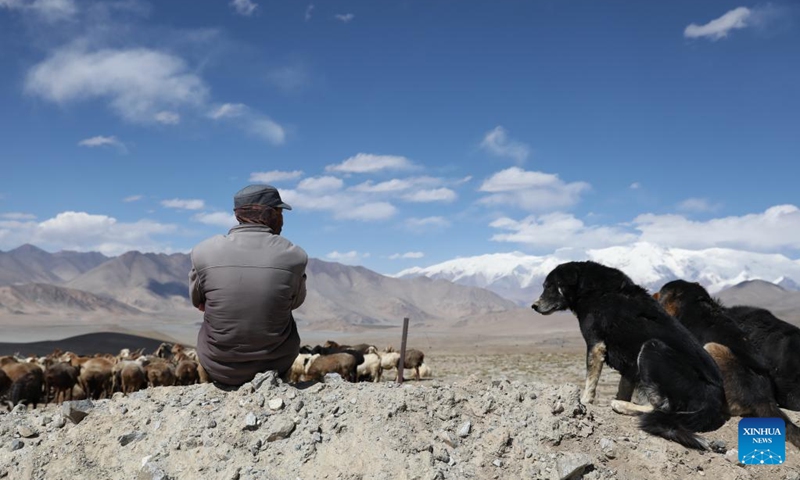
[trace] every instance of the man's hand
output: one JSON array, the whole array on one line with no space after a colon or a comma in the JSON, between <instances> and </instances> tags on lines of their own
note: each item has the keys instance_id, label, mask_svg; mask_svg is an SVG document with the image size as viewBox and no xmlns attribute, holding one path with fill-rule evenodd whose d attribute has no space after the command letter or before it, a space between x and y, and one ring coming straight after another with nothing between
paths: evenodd
<instances>
[{"instance_id":1,"label":"man's hand","mask_svg":"<svg viewBox=\"0 0 800 480\"><path fill-rule=\"evenodd\" d=\"M205 305L204 303L200 303L197 307L201 312L205 312Z\"/></svg>"}]
</instances>

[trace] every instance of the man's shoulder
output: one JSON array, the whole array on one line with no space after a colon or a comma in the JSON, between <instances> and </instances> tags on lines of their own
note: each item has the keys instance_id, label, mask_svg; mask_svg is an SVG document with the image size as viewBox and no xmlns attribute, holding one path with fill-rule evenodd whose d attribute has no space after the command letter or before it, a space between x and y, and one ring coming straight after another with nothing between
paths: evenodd
<instances>
[{"instance_id":1,"label":"man's shoulder","mask_svg":"<svg viewBox=\"0 0 800 480\"><path fill-rule=\"evenodd\" d=\"M286 238L278 235L276 240L286 251L291 253L297 260L307 264L308 258L307 252L301 247L295 244Z\"/></svg>"},{"instance_id":2,"label":"man's shoulder","mask_svg":"<svg viewBox=\"0 0 800 480\"><path fill-rule=\"evenodd\" d=\"M199 258L203 258L203 256L216 249L220 247L220 242L224 242L225 236L223 235L216 235L206 239L194 246L190 253L190 255L193 261Z\"/></svg>"}]
</instances>

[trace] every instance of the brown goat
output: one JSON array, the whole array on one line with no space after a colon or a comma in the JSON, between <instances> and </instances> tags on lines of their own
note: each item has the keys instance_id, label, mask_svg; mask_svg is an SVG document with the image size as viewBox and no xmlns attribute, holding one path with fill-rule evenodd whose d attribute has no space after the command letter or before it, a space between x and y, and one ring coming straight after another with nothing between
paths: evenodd
<instances>
[{"instance_id":1,"label":"brown goat","mask_svg":"<svg viewBox=\"0 0 800 480\"><path fill-rule=\"evenodd\" d=\"M345 353L338 353L329 355L315 355L309 358L306 368L306 376L309 381L322 380L327 373L338 373L342 378L352 382L356 382L356 369L357 365L355 356Z\"/></svg>"},{"instance_id":2,"label":"brown goat","mask_svg":"<svg viewBox=\"0 0 800 480\"><path fill-rule=\"evenodd\" d=\"M175 369L176 380L178 385L191 385L197 383L199 378L197 364L192 360L187 358L187 359L179 361L179 362Z\"/></svg>"},{"instance_id":3,"label":"brown goat","mask_svg":"<svg viewBox=\"0 0 800 480\"><path fill-rule=\"evenodd\" d=\"M163 386L173 386L176 380L174 366L164 361L152 361L145 366L149 387Z\"/></svg>"},{"instance_id":4,"label":"brown goat","mask_svg":"<svg viewBox=\"0 0 800 480\"><path fill-rule=\"evenodd\" d=\"M8 363L1 367L12 383L29 373L33 373L40 378L43 378L43 371L36 363L18 362L16 363Z\"/></svg>"},{"instance_id":5,"label":"brown goat","mask_svg":"<svg viewBox=\"0 0 800 480\"><path fill-rule=\"evenodd\" d=\"M86 394L88 398L96 399L109 397L111 392L112 376L112 370L113 364L111 360L101 357L87 359L82 365L79 377L79 383Z\"/></svg>"},{"instance_id":6,"label":"brown goat","mask_svg":"<svg viewBox=\"0 0 800 480\"><path fill-rule=\"evenodd\" d=\"M73 388L78 381L80 371L80 367L74 367L67 363L61 362L52 364L45 372L44 377L45 404L49 403L50 389L54 390L53 397L54 402L59 403L63 402L67 396L72 400L72 392Z\"/></svg>"},{"instance_id":7,"label":"brown goat","mask_svg":"<svg viewBox=\"0 0 800 480\"><path fill-rule=\"evenodd\" d=\"M6 373L0 368L0 397L2 397L11 386L12 382Z\"/></svg>"},{"instance_id":8,"label":"brown goat","mask_svg":"<svg viewBox=\"0 0 800 480\"><path fill-rule=\"evenodd\" d=\"M9 410L13 409L13 407L20 404L32 405L34 409L41 400L43 381L42 371L40 369L33 370L25 374L13 382L10 389L10 393Z\"/></svg>"},{"instance_id":9,"label":"brown goat","mask_svg":"<svg viewBox=\"0 0 800 480\"><path fill-rule=\"evenodd\" d=\"M129 394L147 387L147 375L144 368L138 362L127 362L120 371L121 381L121 389L124 394Z\"/></svg>"},{"instance_id":10,"label":"brown goat","mask_svg":"<svg viewBox=\"0 0 800 480\"><path fill-rule=\"evenodd\" d=\"M424 353L418 350L414 349L407 349L404 361L404 367L409 369L413 368L415 371L415 379L418 380L420 379L420 375L419 368L422 364L424 360Z\"/></svg>"}]
</instances>

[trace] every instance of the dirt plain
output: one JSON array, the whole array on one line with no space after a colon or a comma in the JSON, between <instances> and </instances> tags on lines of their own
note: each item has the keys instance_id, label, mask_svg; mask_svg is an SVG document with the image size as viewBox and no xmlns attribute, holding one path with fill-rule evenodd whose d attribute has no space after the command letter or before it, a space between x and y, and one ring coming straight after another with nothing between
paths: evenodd
<instances>
[{"instance_id":1,"label":"dirt plain","mask_svg":"<svg viewBox=\"0 0 800 480\"><path fill-rule=\"evenodd\" d=\"M583 407L578 400L584 376L583 342L576 330L535 335L479 335L411 329L407 347L423 350L433 377L396 385L390 372L382 382L351 384L332 378L315 385L288 386L265 374L236 391L227 392L210 385L150 388L128 396L116 393L112 399L0 413L0 478L23 479L273 479L559 479L681 479L685 478L800 480L800 454L789 444L785 464L774 466L742 466L737 463L738 419L734 418L717 431L702 434L716 445L718 452L696 452L639 431L635 419L613 413L609 407L619 376L607 367L602 374L596 404ZM312 345L331 339L343 343L366 342L399 347L399 329L352 332L303 332L303 342ZM79 424L68 421L71 407L89 413ZM800 413L788 412L793 420L800 423Z\"/></svg>"}]
</instances>

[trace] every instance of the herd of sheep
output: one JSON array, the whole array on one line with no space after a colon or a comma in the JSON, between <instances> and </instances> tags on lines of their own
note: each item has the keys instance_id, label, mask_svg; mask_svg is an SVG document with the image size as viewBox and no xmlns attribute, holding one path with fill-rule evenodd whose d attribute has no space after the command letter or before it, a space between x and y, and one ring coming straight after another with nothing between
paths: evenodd
<instances>
[{"instance_id":1,"label":"herd of sheep","mask_svg":"<svg viewBox=\"0 0 800 480\"><path fill-rule=\"evenodd\" d=\"M57 350L43 357L0 356L0 397L10 409L20 404L36 407L39 403L60 402L67 400L108 398L116 392L127 394L149 387L184 385L210 382L209 378L198 360L196 350L179 344L162 343L153 354L145 355L143 350L122 349L117 355L106 353L80 357L74 353ZM352 382L364 380L380 382L383 370L397 370L401 354L388 347L381 352L373 345L364 344L349 346L328 341L322 346L304 346L290 369L285 375L285 380L291 383L323 380L327 374L335 373ZM424 355L420 350L407 349L404 367L414 369L415 379L430 376L430 369L423 363Z\"/></svg>"}]
</instances>

